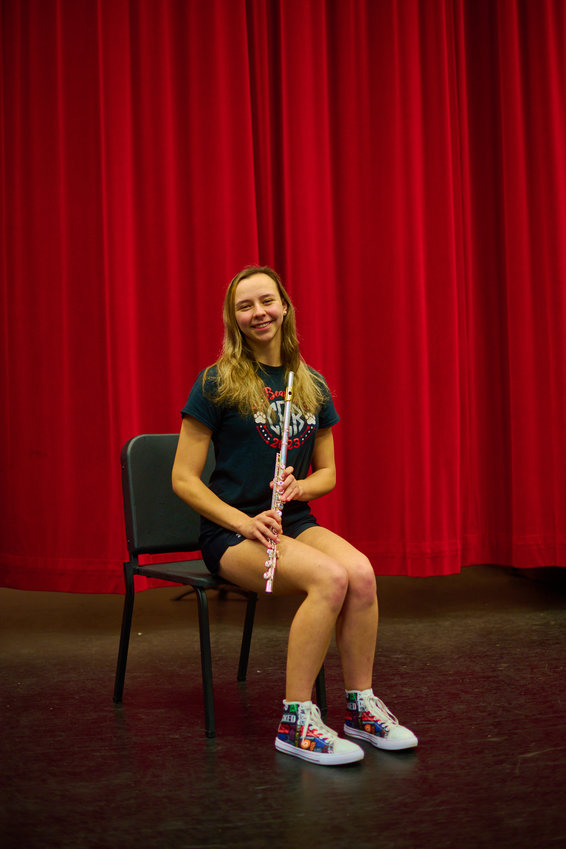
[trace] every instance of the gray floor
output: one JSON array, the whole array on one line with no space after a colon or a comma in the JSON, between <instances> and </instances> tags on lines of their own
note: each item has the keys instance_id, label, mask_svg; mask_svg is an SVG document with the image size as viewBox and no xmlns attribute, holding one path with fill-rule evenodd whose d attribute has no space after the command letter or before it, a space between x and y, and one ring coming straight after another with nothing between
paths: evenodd
<instances>
[{"instance_id":1,"label":"gray floor","mask_svg":"<svg viewBox=\"0 0 566 849\"><path fill-rule=\"evenodd\" d=\"M560 570L542 570L533 576L493 567L472 567L457 576L430 579L379 578L381 620L374 689L421 740L417 751L394 754L368 748L361 764L324 769L275 752L272 744L280 712L287 629L295 602L269 598L259 603L247 683L234 682L244 604L238 596L211 597L218 738L206 741L203 732L195 598L174 603L175 587L138 593L123 707L112 704L112 689L122 602L119 596L89 596L0 590L2 657L1 684L2 846L41 849L240 847L402 847L546 849L566 846L566 725L564 667L566 624L566 583ZM336 655L332 647L326 666L330 726L342 728L343 695Z\"/></svg>"}]
</instances>

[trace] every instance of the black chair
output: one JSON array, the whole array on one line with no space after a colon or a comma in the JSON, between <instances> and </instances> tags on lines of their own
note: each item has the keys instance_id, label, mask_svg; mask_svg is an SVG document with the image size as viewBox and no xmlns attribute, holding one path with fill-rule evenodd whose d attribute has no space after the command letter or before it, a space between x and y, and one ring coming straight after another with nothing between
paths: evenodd
<instances>
[{"instance_id":1,"label":"black chair","mask_svg":"<svg viewBox=\"0 0 566 849\"><path fill-rule=\"evenodd\" d=\"M174 494L171 484L171 474L179 434L147 434L134 437L125 444L121 453L122 481L126 532L129 560L124 563L125 597L113 699L117 704L122 701L135 594L134 577L140 575L189 586L197 595L206 737L216 736L207 591L214 590L237 592L247 599L237 678L241 682L246 678L257 595L211 575L201 559L142 565L138 562L140 555L199 551L199 532L200 520L198 514ZM326 715L326 696L323 666L316 681L316 698L322 713ZM208 482L214 466L214 452L211 444L202 480Z\"/></svg>"}]
</instances>

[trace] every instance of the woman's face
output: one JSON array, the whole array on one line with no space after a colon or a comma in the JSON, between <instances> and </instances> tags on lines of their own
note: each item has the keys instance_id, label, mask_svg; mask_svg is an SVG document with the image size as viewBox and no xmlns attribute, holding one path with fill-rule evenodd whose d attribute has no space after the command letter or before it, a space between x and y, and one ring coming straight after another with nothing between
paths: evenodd
<instances>
[{"instance_id":1,"label":"woman's face","mask_svg":"<svg viewBox=\"0 0 566 849\"><path fill-rule=\"evenodd\" d=\"M235 318L239 328L247 339L252 351L256 354L276 344L280 344L281 328L287 309L281 298L277 285L271 277L263 273L257 273L243 280L237 285L234 297Z\"/></svg>"}]
</instances>

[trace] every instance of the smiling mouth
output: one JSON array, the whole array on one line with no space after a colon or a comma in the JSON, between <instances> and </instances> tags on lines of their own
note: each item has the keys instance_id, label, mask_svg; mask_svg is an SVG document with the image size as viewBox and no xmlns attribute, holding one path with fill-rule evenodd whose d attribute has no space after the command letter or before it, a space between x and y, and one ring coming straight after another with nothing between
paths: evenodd
<instances>
[{"instance_id":1,"label":"smiling mouth","mask_svg":"<svg viewBox=\"0 0 566 849\"><path fill-rule=\"evenodd\" d=\"M265 322L260 324L252 325L253 329L261 329L267 327L271 324L271 321L267 321Z\"/></svg>"}]
</instances>

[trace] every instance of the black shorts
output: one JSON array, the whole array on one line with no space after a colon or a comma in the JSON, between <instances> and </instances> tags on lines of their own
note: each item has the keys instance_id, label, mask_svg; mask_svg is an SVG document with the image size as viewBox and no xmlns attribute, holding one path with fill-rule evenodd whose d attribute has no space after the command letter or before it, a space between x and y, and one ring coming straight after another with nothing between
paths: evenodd
<instances>
[{"instance_id":1,"label":"black shorts","mask_svg":"<svg viewBox=\"0 0 566 849\"><path fill-rule=\"evenodd\" d=\"M201 536L201 550L203 559L209 571L214 575L218 574L220 567L220 561L227 548L241 542L246 538L241 535L219 526L214 526L214 532L209 525L206 532ZM295 517L283 522L283 534L295 539L307 528L318 525L316 518L310 513Z\"/></svg>"}]
</instances>

